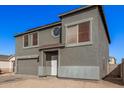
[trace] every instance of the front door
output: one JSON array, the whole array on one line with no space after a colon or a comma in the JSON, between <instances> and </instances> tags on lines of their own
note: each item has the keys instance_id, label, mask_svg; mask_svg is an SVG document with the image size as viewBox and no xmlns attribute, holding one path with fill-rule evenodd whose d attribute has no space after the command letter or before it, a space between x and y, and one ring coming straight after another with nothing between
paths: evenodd
<instances>
[{"instance_id":1,"label":"front door","mask_svg":"<svg viewBox=\"0 0 124 93\"><path fill-rule=\"evenodd\" d=\"M58 61L57 55L53 55L55 56L51 56L51 75L57 75L57 59Z\"/></svg>"}]
</instances>

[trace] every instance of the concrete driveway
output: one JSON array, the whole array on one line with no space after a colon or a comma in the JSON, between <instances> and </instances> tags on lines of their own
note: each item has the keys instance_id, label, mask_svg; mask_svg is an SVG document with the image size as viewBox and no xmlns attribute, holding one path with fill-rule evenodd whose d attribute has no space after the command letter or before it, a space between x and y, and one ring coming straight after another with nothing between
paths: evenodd
<instances>
[{"instance_id":1,"label":"concrete driveway","mask_svg":"<svg viewBox=\"0 0 124 93\"><path fill-rule=\"evenodd\" d=\"M19 75L10 74L6 74L4 75L0 75L0 87L7 88L94 88L98 87L105 88L110 88L108 87L115 88L113 87L119 88L124 87L124 86L119 84L108 81L102 80L98 81L90 80L85 80L71 79L67 79L52 77L42 77L40 78L36 76Z\"/></svg>"}]
</instances>

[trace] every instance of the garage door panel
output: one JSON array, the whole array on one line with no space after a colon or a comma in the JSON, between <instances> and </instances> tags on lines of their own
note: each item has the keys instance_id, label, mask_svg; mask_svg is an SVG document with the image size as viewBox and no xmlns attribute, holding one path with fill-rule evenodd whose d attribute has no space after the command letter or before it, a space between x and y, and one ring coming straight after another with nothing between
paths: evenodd
<instances>
[{"instance_id":1,"label":"garage door panel","mask_svg":"<svg viewBox=\"0 0 124 93\"><path fill-rule=\"evenodd\" d=\"M38 66L37 59L30 59L26 60L18 60L17 67L17 73L22 74L36 75L37 75L38 71Z\"/></svg>"}]
</instances>

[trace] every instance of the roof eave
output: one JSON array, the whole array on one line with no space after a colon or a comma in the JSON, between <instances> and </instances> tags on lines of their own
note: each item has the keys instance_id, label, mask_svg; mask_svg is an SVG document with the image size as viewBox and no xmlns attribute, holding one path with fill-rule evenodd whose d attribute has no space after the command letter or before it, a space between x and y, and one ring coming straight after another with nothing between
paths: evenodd
<instances>
[{"instance_id":1,"label":"roof eave","mask_svg":"<svg viewBox=\"0 0 124 93\"><path fill-rule=\"evenodd\" d=\"M39 30L45 29L59 25L61 25L61 21L57 21L59 22L56 22L42 26L31 29L27 30L27 32L21 33L14 36L15 37L21 36L25 34L31 33Z\"/></svg>"},{"instance_id":2,"label":"roof eave","mask_svg":"<svg viewBox=\"0 0 124 93\"><path fill-rule=\"evenodd\" d=\"M109 45L111 43L110 36L108 30L106 19L104 14L102 6L98 6L98 8L101 18L103 22L104 28L105 26L106 34L108 39Z\"/></svg>"},{"instance_id":3,"label":"roof eave","mask_svg":"<svg viewBox=\"0 0 124 93\"><path fill-rule=\"evenodd\" d=\"M96 5L90 5L88 6L83 7L79 8L78 8L69 12L64 13L59 15L60 19L61 18L63 17L74 13L77 12L87 9L98 6Z\"/></svg>"}]
</instances>

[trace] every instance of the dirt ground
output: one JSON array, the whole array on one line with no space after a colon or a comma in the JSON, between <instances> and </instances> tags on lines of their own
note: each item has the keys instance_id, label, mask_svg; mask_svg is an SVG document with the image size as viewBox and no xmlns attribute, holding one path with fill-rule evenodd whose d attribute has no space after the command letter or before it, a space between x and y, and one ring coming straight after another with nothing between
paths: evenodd
<instances>
[{"instance_id":1,"label":"dirt ground","mask_svg":"<svg viewBox=\"0 0 124 93\"><path fill-rule=\"evenodd\" d=\"M19 75L10 74L6 74L4 75L0 75L0 87L3 88L124 88L124 85L122 85L119 83L114 82L114 83L110 81L104 80L97 81L93 80L87 80L71 79L58 78L54 77L39 77L35 76Z\"/></svg>"}]
</instances>

